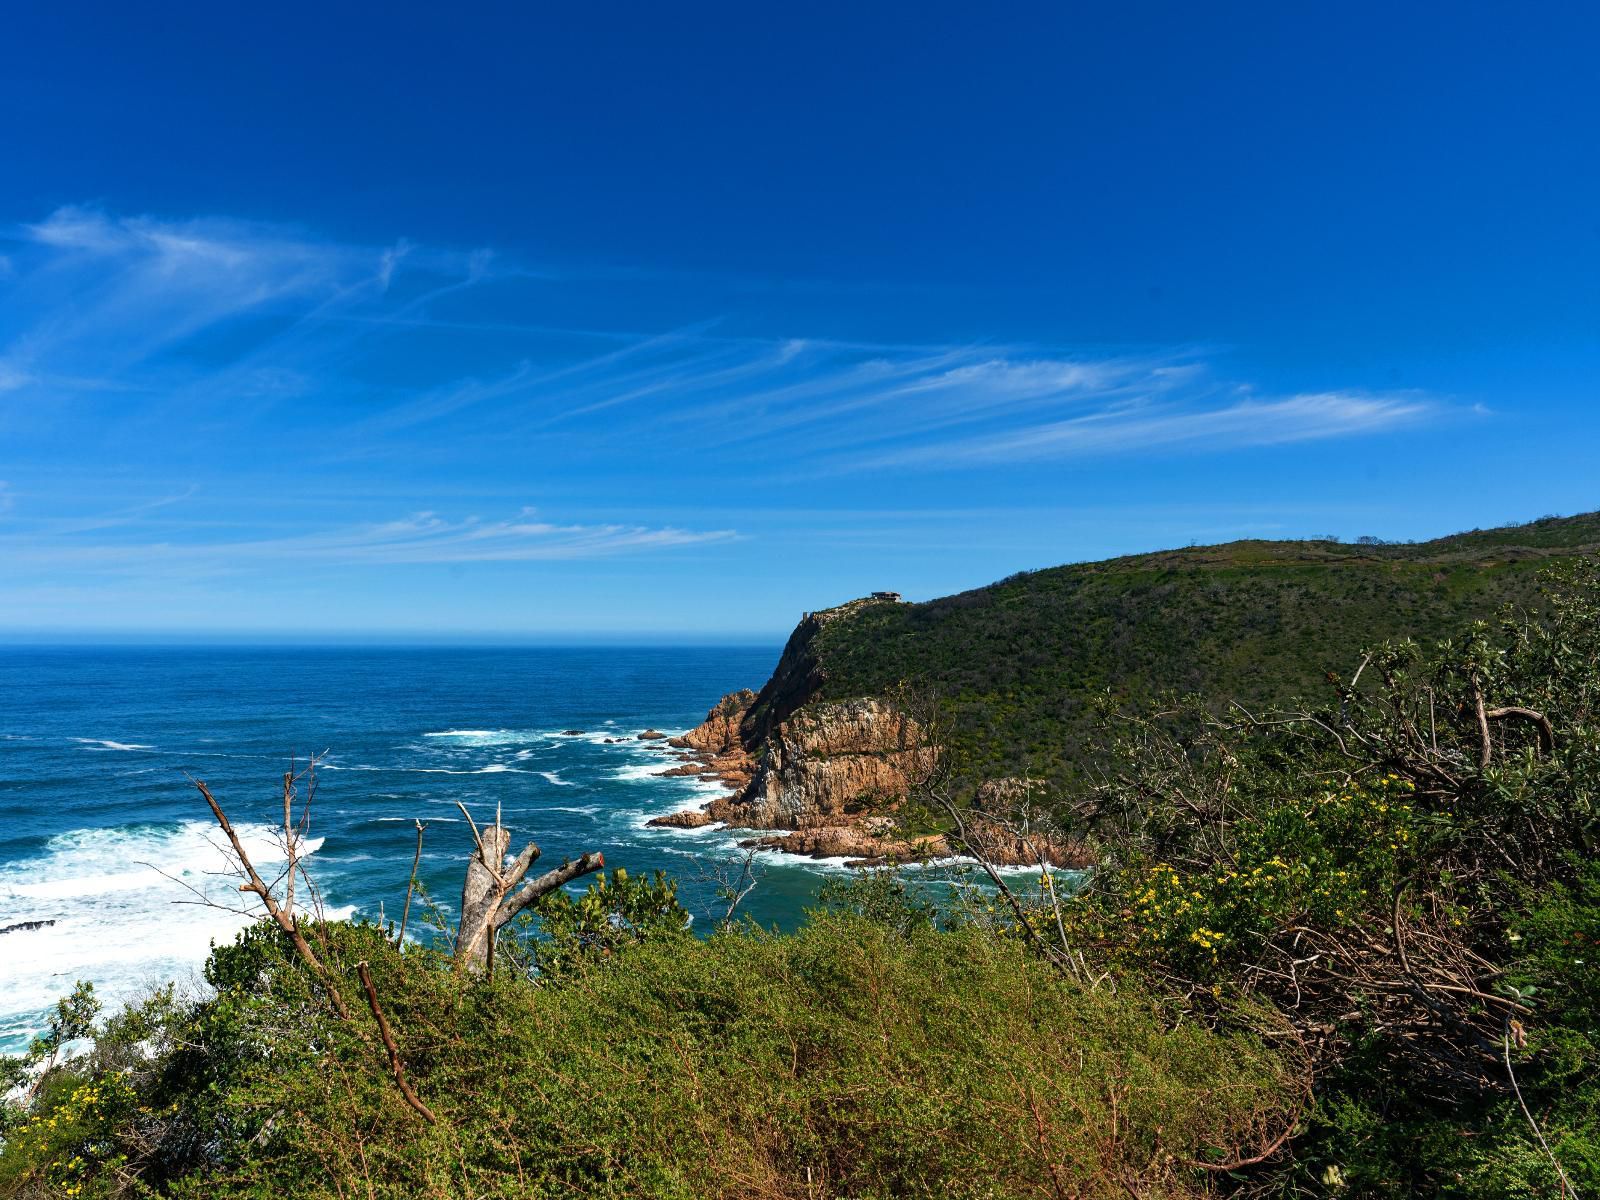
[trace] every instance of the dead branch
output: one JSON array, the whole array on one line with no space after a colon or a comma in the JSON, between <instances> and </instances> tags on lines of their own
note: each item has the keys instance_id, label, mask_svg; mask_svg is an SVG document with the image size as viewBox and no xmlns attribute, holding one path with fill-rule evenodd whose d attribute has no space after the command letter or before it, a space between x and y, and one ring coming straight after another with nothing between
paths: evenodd
<instances>
[{"instance_id":1,"label":"dead branch","mask_svg":"<svg viewBox=\"0 0 1600 1200\"><path fill-rule=\"evenodd\" d=\"M246 877L246 882L240 885L240 891L257 895L270 917L289 940L296 952L324 989L339 1017L348 1021L350 1013L329 972L306 940L292 911L280 906L271 891L254 867L237 833L204 781L194 780L195 785L205 799L220 827L229 840L236 858Z\"/></svg>"},{"instance_id":2,"label":"dead branch","mask_svg":"<svg viewBox=\"0 0 1600 1200\"><path fill-rule=\"evenodd\" d=\"M415 1093L408 1082L393 1035L381 1009L378 996L370 975L368 962L362 961L357 964L357 970L367 998L369 1007L377 1026L388 1056L392 1074L406 1103L432 1124L437 1124L437 1118Z\"/></svg>"},{"instance_id":3,"label":"dead branch","mask_svg":"<svg viewBox=\"0 0 1600 1200\"><path fill-rule=\"evenodd\" d=\"M1493 747L1492 737L1487 716L1484 694L1477 673L1471 675L1471 686L1477 723L1480 736L1480 770L1487 771L1491 764Z\"/></svg>"},{"instance_id":4,"label":"dead branch","mask_svg":"<svg viewBox=\"0 0 1600 1200\"><path fill-rule=\"evenodd\" d=\"M1520 1024L1507 1018L1502 1035L1503 1057L1506 1072L1522 1114L1535 1135L1546 1156L1553 1165L1561 1184L1561 1197L1570 1196L1577 1200L1577 1194L1560 1163L1549 1146L1544 1134L1527 1105L1512 1067L1511 1054L1512 1037L1514 1027L1519 1045L1526 1045Z\"/></svg>"},{"instance_id":5,"label":"dead branch","mask_svg":"<svg viewBox=\"0 0 1600 1200\"><path fill-rule=\"evenodd\" d=\"M975 859L1011 909L1025 936L1058 973L1074 981L1079 981L1077 964L1069 958L1063 959L1034 929L1021 903L971 836L956 804L941 789L929 788L926 794L942 807L955 826L957 843L967 854Z\"/></svg>"},{"instance_id":6,"label":"dead branch","mask_svg":"<svg viewBox=\"0 0 1600 1200\"><path fill-rule=\"evenodd\" d=\"M416 885L424 832L426 825L418 819L414 818L417 840L413 863L409 877L407 894L397 940L397 945L403 946L409 911Z\"/></svg>"},{"instance_id":7,"label":"dead branch","mask_svg":"<svg viewBox=\"0 0 1600 1200\"><path fill-rule=\"evenodd\" d=\"M1266 1162L1278 1153L1292 1136L1299 1125L1299 1114L1296 1118L1261 1151L1249 1156L1238 1156L1222 1162L1215 1163L1192 1159L1187 1160L1190 1166L1213 1172L1231 1172Z\"/></svg>"},{"instance_id":8,"label":"dead branch","mask_svg":"<svg viewBox=\"0 0 1600 1200\"><path fill-rule=\"evenodd\" d=\"M757 847L746 847L740 855L706 860L696 857L696 878L708 884L715 899L724 902L726 906L720 918L721 924L731 922L739 906L756 887L765 873L757 858ZM716 914L709 903L706 912L708 917Z\"/></svg>"},{"instance_id":9,"label":"dead branch","mask_svg":"<svg viewBox=\"0 0 1600 1200\"><path fill-rule=\"evenodd\" d=\"M287 864L284 887L284 907L292 913L294 906L294 879L297 849L292 813L295 775L292 758L290 768L284 772L282 790L282 825Z\"/></svg>"},{"instance_id":10,"label":"dead branch","mask_svg":"<svg viewBox=\"0 0 1600 1200\"><path fill-rule=\"evenodd\" d=\"M575 879L604 867L603 853L593 852L584 855L544 874L526 884L503 904L495 916L496 929L502 927L527 907L546 894Z\"/></svg>"},{"instance_id":11,"label":"dead branch","mask_svg":"<svg viewBox=\"0 0 1600 1200\"><path fill-rule=\"evenodd\" d=\"M1483 716L1488 720L1515 718L1533 723L1537 729L1541 746L1546 752L1554 754L1556 741L1552 723L1544 714L1532 709L1518 706L1506 706L1485 711Z\"/></svg>"}]
</instances>

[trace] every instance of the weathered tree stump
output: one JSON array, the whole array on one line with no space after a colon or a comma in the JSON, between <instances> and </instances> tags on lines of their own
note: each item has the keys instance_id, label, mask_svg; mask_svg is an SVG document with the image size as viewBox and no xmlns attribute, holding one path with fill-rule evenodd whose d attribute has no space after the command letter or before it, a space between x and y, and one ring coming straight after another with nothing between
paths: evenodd
<instances>
[{"instance_id":1,"label":"weathered tree stump","mask_svg":"<svg viewBox=\"0 0 1600 1200\"><path fill-rule=\"evenodd\" d=\"M499 930L544 895L574 879L605 867L602 853L588 853L523 884L524 876L542 851L531 841L513 861L506 862L512 835L498 820L480 831L464 806L458 804L468 821L475 843L463 885L460 920L455 946L456 971L483 972L491 963L494 938Z\"/></svg>"}]
</instances>

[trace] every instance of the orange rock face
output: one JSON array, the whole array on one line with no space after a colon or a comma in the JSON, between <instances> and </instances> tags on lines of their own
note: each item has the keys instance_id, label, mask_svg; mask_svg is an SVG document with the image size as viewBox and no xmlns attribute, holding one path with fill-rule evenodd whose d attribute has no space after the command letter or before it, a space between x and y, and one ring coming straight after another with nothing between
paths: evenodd
<instances>
[{"instance_id":1,"label":"orange rock face","mask_svg":"<svg viewBox=\"0 0 1600 1200\"><path fill-rule=\"evenodd\" d=\"M753 828L794 830L849 824L854 817L890 812L899 806L936 762L936 751L924 743L916 722L881 700L866 699L832 703L815 703L794 713L766 738L754 777L740 795L713 802L710 811L730 824Z\"/></svg>"},{"instance_id":2,"label":"orange rock face","mask_svg":"<svg viewBox=\"0 0 1600 1200\"><path fill-rule=\"evenodd\" d=\"M865 821L849 825L814 827L751 839L740 844L818 858L846 858L851 866L875 866L963 856L965 852L937 833L902 838L890 832L874 832ZM997 866L1037 866L1041 863L1055 869L1082 869L1092 864L1083 847L1042 834L1024 835L997 825L969 826L969 833L985 861Z\"/></svg>"},{"instance_id":3,"label":"orange rock face","mask_svg":"<svg viewBox=\"0 0 1600 1200\"><path fill-rule=\"evenodd\" d=\"M692 749L707 755L718 756L744 750L740 732L740 725L756 698L756 693L748 688L725 695L710 711L702 723L679 737L672 738L669 743L675 747Z\"/></svg>"},{"instance_id":4,"label":"orange rock face","mask_svg":"<svg viewBox=\"0 0 1600 1200\"><path fill-rule=\"evenodd\" d=\"M733 792L743 791L755 773L755 762L741 740L740 726L757 694L745 689L724 696L709 712L701 724L681 735L668 740L669 745L687 752L681 765L659 773L666 776L692 776L725 784ZM703 824L719 818L708 818Z\"/></svg>"}]
</instances>

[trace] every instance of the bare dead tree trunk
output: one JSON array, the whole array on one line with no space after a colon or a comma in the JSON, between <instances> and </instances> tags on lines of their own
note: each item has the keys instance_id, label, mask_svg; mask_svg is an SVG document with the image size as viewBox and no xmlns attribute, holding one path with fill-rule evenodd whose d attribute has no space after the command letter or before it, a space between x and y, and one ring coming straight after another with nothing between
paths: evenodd
<instances>
[{"instance_id":1,"label":"bare dead tree trunk","mask_svg":"<svg viewBox=\"0 0 1600 1200\"><path fill-rule=\"evenodd\" d=\"M1473 672L1471 682L1477 723L1480 735L1480 770L1486 773L1492 764L1493 743L1486 710L1485 697L1477 674Z\"/></svg>"},{"instance_id":2,"label":"bare dead tree trunk","mask_svg":"<svg viewBox=\"0 0 1600 1200\"><path fill-rule=\"evenodd\" d=\"M495 823L480 831L466 807L458 802L473 834L475 846L463 885L460 921L455 946L456 971L486 972L491 960L494 937L501 928L544 895L574 879L605 867L601 853L589 853L524 883L524 876L542 851L531 841L512 863L506 864L511 835L497 817Z\"/></svg>"},{"instance_id":3,"label":"bare dead tree trunk","mask_svg":"<svg viewBox=\"0 0 1600 1200\"><path fill-rule=\"evenodd\" d=\"M494 913L513 883L508 879L504 865L510 842L510 831L496 823L480 832L474 829L475 851L468 864L463 887L458 934L455 949L457 967L467 964L475 969L486 967L493 935L492 922ZM530 843L533 853L527 856L529 866L538 853L537 847Z\"/></svg>"}]
</instances>

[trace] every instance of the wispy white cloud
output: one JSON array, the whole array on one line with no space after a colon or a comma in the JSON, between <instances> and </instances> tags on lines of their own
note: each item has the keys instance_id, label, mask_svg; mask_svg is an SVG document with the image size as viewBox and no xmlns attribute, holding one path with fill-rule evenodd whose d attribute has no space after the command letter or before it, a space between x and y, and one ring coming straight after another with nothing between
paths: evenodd
<instances>
[{"instance_id":1,"label":"wispy white cloud","mask_svg":"<svg viewBox=\"0 0 1600 1200\"><path fill-rule=\"evenodd\" d=\"M135 594L164 622L193 604L217 580L228 603L269 608L307 576L337 593L355 568L369 568L367 596L385 595L393 581L456 580L457 572L392 570L431 565L585 562L648 556L653 566L758 535L772 564L796 547L831 556L844 544L901 546L907 524L883 509L979 499L999 514L1059 500L1040 465L1114 458L1136 473L1140 457L1198 455L1373 436L1472 416L1446 399L1419 392L1369 392L1332 377L1271 389L1207 347L1116 348L826 336L779 326L741 290L626 270L552 271L490 251L455 250L387 236L359 245L301 229L219 217L174 220L70 207L0 231L0 477L1 607L26 591L28 620L47 622L55 592L113 621ZM538 572L603 596L601 580L634 567ZM961 537L989 546L999 519L972 518ZM526 572L471 572L514 593ZM953 532L943 516L925 523L924 545ZM527 498L571 519L518 510ZM843 309L827 319L836 332L851 322Z\"/></svg>"},{"instance_id":2,"label":"wispy white cloud","mask_svg":"<svg viewBox=\"0 0 1600 1200\"><path fill-rule=\"evenodd\" d=\"M532 510L526 510L513 519L486 521L474 517L451 521L427 511L395 521L313 533L299 537L235 543L229 551L284 560L318 559L346 563L443 563L510 562L605 557L657 549L731 541L739 535L732 529L700 530L617 523L585 524L540 520Z\"/></svg>"},{"instance_id":3,"label":"wispy white cloud","mask_svg":"<svg viewBox=\"0 0 1600 1200\"><path fill-rule=\"evenodd\" d=\"M733 532L657 524L415 517L378 525L335 524L285 537L283 513L261 504L244 517L261 535L213 542L149 508L83 519L64 487L52 514L38 480L116 470L120 486L144 480L147 494L172 494L162 480L203 480L213 504L242 475L261 491L403 495L444 512L443 494L471 489L508 508L533 495L592 512L599 496L672 494L674 503L828 477L986 470L998 496L1006 490L995 468L1097 457L1210 453L1379 434L1459 415L1446 401L1417 392L1374 393L1333 386L1270 395L1198 347L1110 351L986 344L919 344L753 334L710 318L652 333L562 325L566 298L580 283L489 252L440 249L402 239L368 246L335 242L292 228L221 218L169 220L70 207L0 233L10 268L0 283L0 462L16 485L8 553L64 563L189 561L514 562L602 556L728 540ZM582 312L606 311L592 290L633 284L590 278Z\"/></svg>"},{"instance_id":4,"label":"wispy white cloud","mask_svg":"<svg viewBox=\"0 0 1600 1200\"><path fill-rule=\"evenodd\" d=\"M172 221L69 207L11 231L16 267L0 289L0 427L45 421L73 399L97 403L100 436L132 445L191 428L243 455L267 433L294 436L314 465L394 460L421 453L481 464L517 451L583 455L615 470L642 454L686 456L735 477L773 470L761 448L782 445L781 469L788 478L866 470L949 469L1146 451L1199 453L1377 433L1446 415L1447 405L1418 393L1374 394L1335 388L1272 396L1224 375L1205 353L1185 348L1124 353L959 344L936 346L728 334L707 322L650 334L602 332L522 319L574 284L488 252L439 250L402 239L381 247L339 244L293 229L221 218ZM616 343L598 355L584 345L597 335ZM139 397L137 407L105 408L118 395Z\"/></svg>"},{"instance_id":5,"label":"wispy white cloud","mask_svg":"<svg viewBox=\"0 0 1600 1200\"><path fill-rule=\"evenodd\" d=\"M1197 450L1260 447L1381 432L1422 421L1440 411L1440 405L1416 393L1381 394L1326 392L1269 399L1245 398L1213 407L1185 408L1181 404L1139 403L1097 409L1076 416L967 437L932 442L856 459L847 466L862 468L992 465L1182 447Z\"/></svg>"},{"instance_id":6,"label":"wispy white cloud","mask_svg":"<svg viewBox=\"0 0 1600 1200\"><path fill-rule=\"evenodd\" d=\"M383 249L339 244L281 227L217 217L179 221L111 215L91 208L67 207L10 231L13 269L0 290L0 379L33 384L54 402L107 385L161 393L238 366L234 359L291 358L294 339L284 335L308 319L318 323L383 300L405 266L421 277L460 282L482 277L482 263L470 255L419 252L405 242ZM247 320L264 322L257 331L218 351L202 340Z\"/></svg>"},{"instance_id":7,"label":"wispy white cloud","mask_svg":"<svg viewBox=\"0 0 1600 1200\"><path fill-rule=\"evenodd\" d=\"M128 512L47 524L0 536L0 551L14 566L156 573L177 568L203 573L301 566L357 567L391 565L505 563L607 558L661 550L729 542L740 537L734 529L691 529L623 523L573 523L543 520L531 508L511 518L492 520L470 517L452 520L426 510L389 521L314 529L288 536L155 538L135 532L116 541L79 536L134 525ZM176 496L141 507L142 512L185 498ZM0 488L0 511L7 495Z\"/></svg>"}]
</instances>

